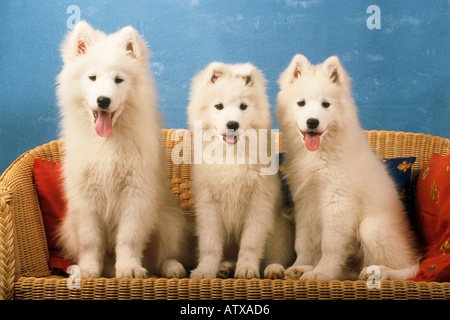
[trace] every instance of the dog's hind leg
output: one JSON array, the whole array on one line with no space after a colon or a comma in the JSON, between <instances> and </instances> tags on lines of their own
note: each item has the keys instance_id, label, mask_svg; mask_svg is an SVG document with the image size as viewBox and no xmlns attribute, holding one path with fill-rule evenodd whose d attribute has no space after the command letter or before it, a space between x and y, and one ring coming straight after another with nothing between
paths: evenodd
<instances>
[{"instance_id":1,"label":"dog's hind leg","mask_svg":"<svg viewBox=\"0 0 450 320\"><path fill-rule=\"evenodd\" d=\"M379 274L375 275L379 277L379 280L404 280L415 277L419 269L419 265L413 265L406 267L408 268L400 269L399 270L390 268L383 265L373 266L371 270L375 270L375 267L379 268ZM369 267L365 267L361 272L359 278L363 280L367 280L374 272L369 273L368 270Z\"/></svg>"},{"instance_id":2,"label":"dog's hind leg","mask_svg":"<svg viewBox=\"0 0 450 320\"><path fill-rule=\"evenodd\" d=\"M381 280L385 279L398 280L405 280L413 277L417 274L419 267L419 255L417 255L411 234L407 228L407 221L396 225L395 221L387 221L384 216L378 217L369 217L362 220L359 227L358 233L358 237L361 242L361 248L364 255L364 266L375 266L379 268ZM360 279L366 279L371 274L367 274L367 267L365 267L360 274Z\"/></svg>"}]
</instances>

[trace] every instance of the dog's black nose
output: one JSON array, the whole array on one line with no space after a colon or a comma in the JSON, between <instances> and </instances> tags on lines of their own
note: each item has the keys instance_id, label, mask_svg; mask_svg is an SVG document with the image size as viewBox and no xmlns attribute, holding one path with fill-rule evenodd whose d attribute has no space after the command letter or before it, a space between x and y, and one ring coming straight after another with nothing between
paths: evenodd
<instances>
[{"instance_id":1,"label":"dog's black nose","mask_svg":"<svg viewBox=\"0 0 450 320\"><path fill-rule=\"evenodd\" d=\"M236 130L239 128L239 123L234 121L229 121L227 124L227 129Z\"/></svg>"},{"instance_id":2,"label":"dog's black nose","mask_svg":"<svg viewBox=\"0 0 450 320\"><path fill-rule=\"evenodd\" d=\"M310 129L316 129L319 125L319 120L314 118L311 118L307 120L307 127Z\"/></svg>"},{"instance_id":3,"label":"dog's black nose","mask_svg":"<svg viewBox=\"0 0 450 320\"><path fill-rule=\"evenodd\" d=\"M111 99L107 97L101 96L97 98L97 103L100 108L104 109L108 108L111 102Z\"/></svg>"}]
</instances>

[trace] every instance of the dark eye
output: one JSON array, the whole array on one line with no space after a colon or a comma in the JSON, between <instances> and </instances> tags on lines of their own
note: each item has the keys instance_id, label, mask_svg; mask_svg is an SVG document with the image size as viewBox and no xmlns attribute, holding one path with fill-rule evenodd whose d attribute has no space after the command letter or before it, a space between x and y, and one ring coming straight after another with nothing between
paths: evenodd
<instances>
[{"instance_id":1,"label":"dark eye","mask_svg":"<svg viewBox=\"0 0 450 320\"><path fill-rule=\"evenodd\" d=\"M297 106L303 107L307 104L306 103L304 100L299 101L297 104L299 105Z\"/></svg>"},{"instance_id":2,"label":"dark eye","mask_svg":"<svg viewBox=\"0 0 450 320\"><path fill-rule=\"evenodd\" d=\"M324 108L328 108L330 105L330 103L325 101L325 102L322 103L322 105Z\"/></svg>"},{"instance_id":3,"label":"dark eye","mask_svg":"<svg viewBox=\"0 0 450 320\"><path fill-rule=\"evenodd\" d=\"M96 76L94 75L90 76L89 75L89 79L92 81L96 81Z\"/></svg>"},{"instance_id":4,"label":"dark eye","mask_svg":"<svg viewBox=\"0 0 450 320\"><path fill-rule=\"evenodd\" d=\"M118 84L124 81L122 78L118 77L115 78L115 83Z\"/></svg>"},{"instance_id":5,"label":"dark eye","mask_svg":"<svg viewBox=\"0 0 450 320\"><path fill-rule=\"evenodd\" d=\"M223 104L219 103L220 104L216 104L215 107L217 110L222 110L224 108Z\"/></svg>"},{"instance_id":6,"label":"dark eye","mask_svg":"<svg viewBox=\"0 0 450 320\"><path fill-rule=\"evenodd\" d=\"M247 109L247 105L245 104L241 104L240 107L241 110L246 110Z\"/></svg>"}]
</instances>

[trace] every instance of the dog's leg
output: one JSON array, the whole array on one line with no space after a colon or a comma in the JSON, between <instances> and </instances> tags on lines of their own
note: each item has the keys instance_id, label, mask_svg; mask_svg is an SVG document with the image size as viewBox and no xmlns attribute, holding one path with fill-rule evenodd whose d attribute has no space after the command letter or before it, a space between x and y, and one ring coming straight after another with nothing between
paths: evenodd
<instances>
[{"instance_id":1,"label":"dog's leg","mask_svg":"<svg viewBox=\"0 0 450 320\"><path fill-rule=\"evenodd\" d=\"M320 256L320 233L319 226L312 224L309 222L305 213L302 209L296 207L295 212L295 251L297 255L296 260L292 266L285 270L285 279L290 279L297 280L301 277L303 273L310 271L314 269L315 262Z\"/></svg>"},{"instance_id":2,"label":"dog's leg","mask_svg":"<svg viewBox=\"0 0 450 320\"><path fill-rule=\"evenodd\" d=\"M191 279L198 278L202 279L205 278L216 278L223 252L223 237L221 228L215 206L209 201L203 201L199 198L196 200L199 202L196 221L197 223L197 232L199 240L199 264L195 270L193 270L190 276Z\"/></svg>"},{"instance_id":3,"label":"dog's leg","mask_svg":"<svg viewBox=\"0 0 450 320\"><path fill-rule=\"evenodd\" d=\"M322 223L321 254L320 260L313 270L305 272L300 279L303 280L339 280L348 257L353 249L351 245L352 240L356 243L356 218L352 215L346 213L351 212L351 204L345 202L345 199L340 198L332 200L334 201L327 206L322 215Z\"/></svg>"},{"instance_id":4,"label":"dog's leg","mask_svg":"<svg viewBox=\"0 0 450 320\"><path fill-rule=\"evenodd\" d=\"M389 214L379 214L364 218L360 223L358 233L361 243L365 266L378 266L381 273L381 280L387 279L394 280L405 280L416 276L419 268L419 256L416 251L415 241L411 233L408 228L408 223L405 218L401 219L394 219L398 212L389 212ZM367 267L362 270L360 275L360 279L366 279L371 275L367 273Z\"/></svg>"},{"instance_id":5,"label":"dog's leg","mask_svg":"<svg viewBox=\"0 0 450 320\"><path fill-rule=\"evenodd\" d=\"M248 206L248 211L240 243L240 248L236 267L235 278L259 278L260 274L259 270L261 261L263 257L265 246L270 233L273 229L274 225L276 198L277 194L264 189L262 185L253 195Z\"/></svg>"},{"instance_id":6,"label":"dog's leg","mask_svg":"<svg viewBox=\"0 0 450 320\"><path fill-rule=\"evenodd\" d=\"M147 274L147 270L142 265L145 250L149 240L151 232L156 223L156 217L159 213L159 209L152 199L155 199L156 195L143 194L141 189L129 186L122 191L119 212L119 222L116 239L116 263L115 265L117 278L145 278Z\"/></svg>"},{"instance_id":7,"label":"dog's leg","mask_svg":"<svg viewBox=\"0 0 450 320\"><path fill-rule=\"evenodd\" d=\"M81 199L71 198L70 201L69 211L62 225L61 234L61 239L69 253L78 253L76 258L81 274L81 278L97 278L101 276L103 265L103 260L105 251L104 244L102 239L103 235L100 228L95 203L90 203L88 199Z\"/></svg>"},{"instance_id":8,"label":"dog's leg","mask_svg":"<svg viewBox=\"0 0 450 320\"><path fill-rule=\"evenodd\" d=\"M187 277L186 268L193 266L197 258L196 250L195 246L196 242L193 236L192 230L186 215L179 206L175 199L168 188L164 197L160 200L163 204L158 211L159 215L148 245L144 253L143 265L147 270L153 274L160 275L167 278L182 278Z\"/></svg>"},{"instance_id":9,"label":"dog's leg","mask_svg":"<svg viewBox=\"0 0 450 320\"><path fill-rule=\"evenodd\" d=\"M375 276L379 276L379 280L401 280L403 281L409 278L412 278L416 276L419 270L419 264L415 265L412 265L406 268L398 270L387 267L383 265L375 266L379 268L380 274ZM367 280L373 273L369 273L368 270L369 267L364 267L359 276L359 279L363 280Z\"/></svg>"},{"instance_id":10,"label":"dog's leg","mask_svg":"<svg viewBox=\"0 0 450 320\"><path fill-rule=\"evenodd\" d=\"M147 274L147 270L142 267L143 252L145 248L146 238L137 234L142 232L137 224L130 221L124 221L120 224L117 236L116 255L116 262L115 266L117 278L145 278Z\"/></svg>"},{"instance_id":11,"label":"dog's leg","mask_svg":"<svg viewBox=\"0 0 450 320\"><path fill-rule=\"evenodd\" d=\"M283 214L277 214L275 218L275 226L267 241L263 260L261 263L261 270L264 270L264 277L271 279L283 279L285 275L285 267L291 266L295 259L294 243L295 241L295 232L294 225L286 217L294 214L294 213L289 210L281 208L277 210ZM285 216L283 211L287 212Z\"/></svg>"}]
</instances>

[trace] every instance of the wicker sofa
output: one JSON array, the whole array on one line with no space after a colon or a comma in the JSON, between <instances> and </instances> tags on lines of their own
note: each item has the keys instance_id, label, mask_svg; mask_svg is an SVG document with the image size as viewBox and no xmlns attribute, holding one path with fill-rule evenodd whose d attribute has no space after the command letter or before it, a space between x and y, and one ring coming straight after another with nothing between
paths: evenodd
<instances>
[{"instance_id":1,"label":"wicker sofa","mask_svg":"<svg viewBox=\"0 0 450 320\"><path fill-rule=\"evenodd\" d=\"M38 147L23 154L0 176L0 299L125 299L167 299L171 300L190 299L277 299L285 300L298 299L450 299L450 283L435 283L381 280L381 289L368 289L366 281L317 281L253 279L249 280L235 279L171 279L151 277L144 279L126 279L106 278L81 280L81 289L68 289L66 277L52 275L48 263L48 249L32 170L34 159L39 158L49 161L61 161L60 146L63 141L59 140ZM450 140L428 135L398 132L376 131L367 131L367 136L374 152L380 157L387 158L413 156L418 157L412 168L411 186L407 193L409 197L413 197L416 178L420 170L434 153L445 155L450 154ZM166 167L169 186L190 219L194 219L190 183L191 165L184 163L176 165L169 161L172 148L178 143L186 143L185 138L189 131L181 129L164 129L163 140L167 160ZM283 150L281 134L279 148Z\"/></svg>"}]
</instances>

